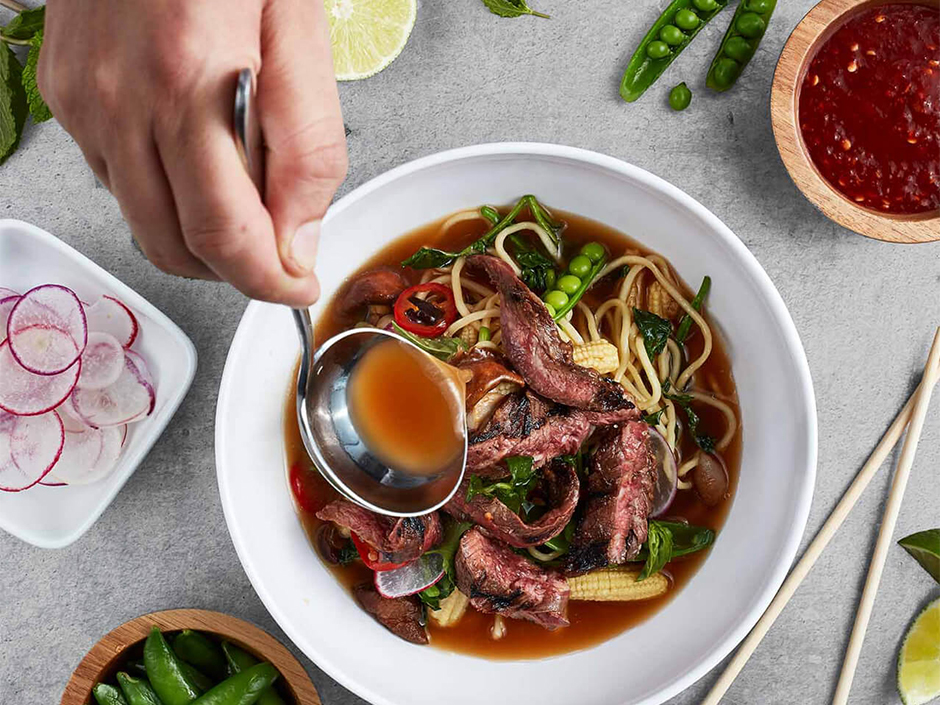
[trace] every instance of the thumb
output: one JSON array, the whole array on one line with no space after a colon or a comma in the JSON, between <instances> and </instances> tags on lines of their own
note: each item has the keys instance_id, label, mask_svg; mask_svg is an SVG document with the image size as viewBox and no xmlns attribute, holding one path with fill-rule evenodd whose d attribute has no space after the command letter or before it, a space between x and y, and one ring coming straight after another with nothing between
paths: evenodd
<instances>
[{"instance_id":1,"label":"thumb","mask_svg":"<svg viewBox=\"0 0 940 705\"><path fill-rule=\"evenodd\" d=\"M314 267L320 232L320 223L336 190L346 175L347 159L344 129L332 61L327 21L323 2L306 0L268 0L263 11L261 33L262 67L258 77L259 112L266 143L265 202L272 218L278 243L278 250L285 270L295 276L307 276Z\"/></svg>"}]
</instances>

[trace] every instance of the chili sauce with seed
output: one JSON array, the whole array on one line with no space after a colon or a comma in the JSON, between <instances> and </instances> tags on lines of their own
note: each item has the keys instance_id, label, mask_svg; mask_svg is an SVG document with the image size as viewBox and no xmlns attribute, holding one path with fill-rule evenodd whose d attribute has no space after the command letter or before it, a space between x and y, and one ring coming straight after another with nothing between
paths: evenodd
<instances>
[{"instance_id":1,"label":"chili sauce with seed","mask_svg":"<svg viewBox=\"0 0 940 705\"><path fill-rule=\"evenodd\" d=\"M805 145L816 167L831 186L861 206L885 213L912 214L940 209L940 13L936 7L913 4L890 4L867 10L847 21L819 48L806 73L799 98L799 122Z\"/></svg>"}]
</instances>

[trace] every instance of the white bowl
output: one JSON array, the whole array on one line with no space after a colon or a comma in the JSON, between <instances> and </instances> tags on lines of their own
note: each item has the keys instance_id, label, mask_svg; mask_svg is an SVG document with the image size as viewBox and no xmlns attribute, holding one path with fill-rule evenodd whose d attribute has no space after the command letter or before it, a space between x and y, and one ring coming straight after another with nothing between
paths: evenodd
<instances>
[{"instance_id":1,"label":"white bowl","mask_svg":"<svg viewBox=\"0 0 940 705\"><path fill-rule=\"evenodd\" d=\"M0 220L0 285L22 292L39 284L56 283L71 287L82 300L92 301L102 294L109 294L119 299L134 311L141 328L132 348L143 355L154 378L156 397L153 413L141 421L128 426L128 434L118 462L111 474L99 482L81 486L51 487L37 485L23 492L13 493L0 492L0 528L27 542L43 548L62 548L74 542L88 530L107 507L161 434L188 390L196 370L196 351L190 339L168 318L140 295L90 260L49 233L31 224L16 220Z\"/></svg>"},{"instance_id":2,"label":"white bowl","mask_svg":"<svg viewBox=\"0 0 940 705\"><path fill-rule=\"evenodd\" d=\"M704 564L687 585L665 608L643 623L593 648L540 660L501 662L411 645L388 632L362 611L315 555L294 512L286 480L283 414L299 347L288 309L254 302L248 307L234 338L223 375L216 419L217 472L224 512L239 557L254 588L285 633L331 677L375 705L466 705L497 701L517 705L613 705L662 702L696 681L731 651L758 619L784 578L797 550L811 503L816 463L816 410L810 375L799 337L782 300L758 262L726 226L688 195L645 171L604 155L555 145L506 143L459 149L421 159L388 172L350 193L331 208L325 222L318 263L324 302L361 263L390 240L454 211L483 204L507 204L530 192L552 207L584 215L619 229L666 256L686 281L695 284L707 273L714 280L708 307L728 342L741 405L743 450L739 485L725 525Z\"/></svg>"}]
</instances>

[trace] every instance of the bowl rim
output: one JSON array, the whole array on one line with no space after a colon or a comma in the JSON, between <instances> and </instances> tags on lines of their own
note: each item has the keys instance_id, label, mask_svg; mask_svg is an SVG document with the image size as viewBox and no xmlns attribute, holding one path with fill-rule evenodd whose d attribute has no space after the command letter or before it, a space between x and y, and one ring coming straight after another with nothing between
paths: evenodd
<instances>
[{"instance_id":1,"label":"bowl rim","mask_svg":"<svg viewBox=\"0 0 940 705\"><path fill-rule=\"evenodd\" d=\"M794 508L795 519L773 570L760 593L755 596L753 607L695 666L677 676L671 684L639 701L644 705L656 705L682 692L720 663L750 631L767 608L789 571L805 531L815 486L818 444L817 410L810 368L797 329L781 296L756 258L745 245L718 217L682 190L650 172L614 157L581 148L549 143L527 142L499 142L460 147L414 159L372 178L343 197L330 208L324 219L324 224L377 190L405 176L441 165L485 157L549 157L585 164L629 178L664 194L704 221L751 273L780 325L788 353L797 369L798 383L805 403L804 413L807 421L806 446L804 450L805 479ZM226 483L220 459L227 440L221 410L226 408L239 385L232 371L235 363L231 354L247 331L254 317L264 312L263 303L251 302L245 311L233 338L221 379L217 405L215 436L217 472L224 516L238 557L261 601L284 632L318 667L342 686L375 705L399 705L382 694L358 682L355 676L332 658L321 642L313 642L292 626L289 614L279 608L268 590L257 588L260 582L254 573L226 497Z\"/></svg>"},{"instance_id":2,"label":"bowl rim","mask_svg":"<svg viewBox=\"0 0 940 705\"><path fill-rule=\"evenodd\" d=\"M145 639L151 628L155 626L166 632L193 629L223 637L275 666L297 705L322 705L318 693L305 669L283 644L264 630L245 620L220 612L198 609L171 609L144 614L115 627L97 641L77 665L67 683L59 705L84 705L91 702L93 688L102 674L110 669L125 652Z\"/></svg>"},{"instance_id":3,"label":"bowl rim","mask_svg":"<svg viewBox=\"0 0 940 705\"><path fill-rule=\"evenodd\" d=\"M827 217L843 227L870 238L889 242L920 243L940 240L940 210L914 214L894 214L882 213L860 206L838 191L821 175L807 151L797 119L799 98L805 72L820 46L853 15L874 7L898 4L936 5L930 0L822 0L807 12L788 37L776 65L771 90L771 116L773 133L778 151L793 182L805 197Z\"/></svg>"}]
</instances>

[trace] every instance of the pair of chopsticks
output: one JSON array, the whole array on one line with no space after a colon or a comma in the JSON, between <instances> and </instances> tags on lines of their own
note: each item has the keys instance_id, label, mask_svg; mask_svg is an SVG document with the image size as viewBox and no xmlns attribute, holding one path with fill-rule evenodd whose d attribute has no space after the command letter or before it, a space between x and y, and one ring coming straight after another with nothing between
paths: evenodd
<instances>
[{"instance_id":1,"label":"pair of chopsticks","mask_svg":"<svg viewBox=\"0 0 940 705\"><path fill-rule=\"evenodd\" d=\"M924 422L932 391L940 377L940 327L936 332L921 381L907 402L784 583L768 608L744 641L701 705L717 705L844 521L886 458L892 451L907 426L908 431L901 453L876 543L833 702L833 705L846 705L888 551Z\"/></svg>"}]
</instances>

